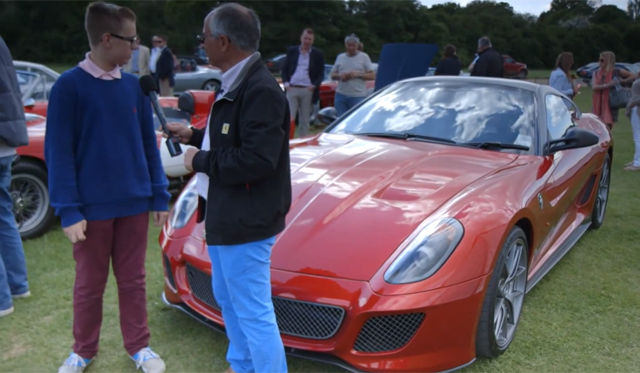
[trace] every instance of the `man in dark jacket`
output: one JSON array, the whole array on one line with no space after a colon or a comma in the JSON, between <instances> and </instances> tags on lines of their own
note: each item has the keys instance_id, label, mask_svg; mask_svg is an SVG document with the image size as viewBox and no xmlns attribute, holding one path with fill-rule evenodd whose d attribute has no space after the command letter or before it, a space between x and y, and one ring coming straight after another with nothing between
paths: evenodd
<instances>
[{"instance_id":1,"label":"man in dark jacket","mask_svg":"<svg viewBox=\"0 0 640 373\"><path fill-rule=\"evenodd\" d=\"M260 37L260 21L254 12L236 3L225 3L212 11L206 18L202 37L209 61L223 71L221 89L213 105L205 131L186 127L178 123L171 123L167 126L180 140L202 150L188 149L185 153L185 166L197 172L197 191L206 201L200 201L205 217L206 241L212 265L213 291L216 300L221 307L228 337L230 341L228 357L231 372L287 372L287 364L271 297L270 266L271 250L277 235L285 229L285 217L289 211L292 197L289 152L290 111L285 94L261 60L258 48Z\"/></svg>"},{"instance_id":2,"label":"man in dark jacket","mask_svg":"<svg viewBox=\"0 0 640 373\"><path fill-rule=\"evenodd\" d=\"M156 46L161 49L158 59L155 65L155 77L159 83L160 96L167 97L173 97L173 88L175 85L174 60L173 54L171 50L167 45L167 36L159 35L154 37L160 42Z\"/></svg>"},{"instance_id":3,"label":"man in dark jacket","mask_svg":"<svg viewBox=\"0 0 640 373\"><path fill-rule=\"evenodd\" d=\"M502 55L492 47L490 39L486 36L480 38L478 42L478 58L473 67L470 76L492 77L500 78L504 77L504 64Z\"/></svg>"},{"instance_id":4,"label":"man in dark jacket","mask_svg":"<svg viewBox=\"0 0 640 373\"><path fill-rule=\"evenodd\" d=\"M0 317L8 315L14 311L12 298L22 298L30 295L27 279L27 268L22 243L13 212L13 201L10 193L11 175L12 164L16 156L16 147L28 145L28 136L20 89L11 54L2 37L0 37Z\"/></svg>"},{"instance_id":5,"label":"man in dark jacket","mask_svg":"<svg viewBox=\"0 0 640 373\"><path fill-rule=\"evenodd\" d=\"M286 91L286 95L289 103L292 119L298 115L299 126L298 132L299 136L305 136L309 134L309 125L312 108L312 104L319 98L319 90L324 78L324 54L318 49L312 47L314 36L313 29L305 29L301 36L301 44L298 46L293 46L288 49L282 69L282 81Z\"/></svg>"}]
</instances>

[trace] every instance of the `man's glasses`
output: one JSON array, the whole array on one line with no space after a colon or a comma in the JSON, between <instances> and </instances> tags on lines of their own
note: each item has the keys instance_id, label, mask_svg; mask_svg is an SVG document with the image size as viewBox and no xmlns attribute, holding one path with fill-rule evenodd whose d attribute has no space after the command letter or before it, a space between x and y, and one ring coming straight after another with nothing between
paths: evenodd
<instances>
[{"instance_id":1,"label":"man's glasses","mask_svg":"<svg viewBox=\"0 0 640 373\"><path fill-rule=\"evenodd\" d=\"M117 34L111 33L109 33L110 36L126 41L130 42L132 46L139 43L139 38L137 37L125 37Z\"/></svg>"}]
</instances>

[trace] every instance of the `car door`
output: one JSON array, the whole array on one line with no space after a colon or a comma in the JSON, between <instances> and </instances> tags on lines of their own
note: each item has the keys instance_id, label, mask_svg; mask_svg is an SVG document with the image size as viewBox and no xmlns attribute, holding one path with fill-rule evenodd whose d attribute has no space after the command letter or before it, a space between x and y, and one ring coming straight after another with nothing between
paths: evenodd
<instances>
[{"instance_id":1,"label":"car door","mask_svg":"<svg viewBox=\"0 0 640 373\"><path fill-rule=\"evenodd\" d=\"M516 62L512 57L508 56L503 56L503 60L504 66L503 64L505 78L506 77L507 77L517 74L517 69L515 64Z\"/></svg>"},{"instance_id":2,"label":"car door","mask_svg":"<svg viewBox=\"0 0 640 373\"><path fill-rule=\"evenodd\" d=\"M553 161L553 170L539 196L541 210L540 214L541 222L548 232L545 240L540 246L534 257L538 259L547 254L548 250L576 219L577 207L575 202L588 179L591 173L591 169L588 164L590 148L580 148L563 150L544 156ZM578 125L579 117L579 112L573 103L562 96L548 92L545 96L545 117L547 132L547 141L561 139L568 129ZM575 117L572 112L576 113Z\"/></svg>"}]
</instances>

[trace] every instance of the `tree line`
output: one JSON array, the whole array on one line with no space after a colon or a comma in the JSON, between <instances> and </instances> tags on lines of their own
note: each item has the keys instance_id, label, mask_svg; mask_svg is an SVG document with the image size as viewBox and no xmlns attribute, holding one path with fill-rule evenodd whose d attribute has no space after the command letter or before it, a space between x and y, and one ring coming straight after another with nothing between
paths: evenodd
<instances>
[{"instance_id":1,"label":"tree line","mask_svg":"<svg viewBox=\"0 0 640 373\"><path fill-rule=\"evenodd\" d=\"M427 7L416 0L395 0L391 1L369 0L325 0L321 1L236 1L255 10L262 21L262 38L260 51L265 59L285 52L288 46L298 44L301 30L310 26L315 32L315 46L323 50L327 63L333 63L337 54L344 51L343 38L353 33L359 36L372 60L377 62L382 46L387 43L432 43L440 45L440 53L446 44L454 44L464 66L471 62L479 37L486 35L490 37L495 48L534 69L553 68L557 55L564 50L574 53L575 67L596 61L601 51L610 50L614 52L619 62L640 62L640 0L630 0L627 12L611 5L597 6L597 0L553 0L550 9L539 16L518 13L506 2L474 1L463 7L455 3ZM0 0L0 33L9 46L15 59L44 63L78 63L89 48L83 26L84 11L89 1L16 1ZM202 32L203 19L210 10L222 1L180 0L129 0L115 2L132 8L138 16L138 30L143 44L149 46L153 34L165 34L168 38L170 47L178 54L192 54L197 45L196 36Z\"/></svg>"}]
</instances>

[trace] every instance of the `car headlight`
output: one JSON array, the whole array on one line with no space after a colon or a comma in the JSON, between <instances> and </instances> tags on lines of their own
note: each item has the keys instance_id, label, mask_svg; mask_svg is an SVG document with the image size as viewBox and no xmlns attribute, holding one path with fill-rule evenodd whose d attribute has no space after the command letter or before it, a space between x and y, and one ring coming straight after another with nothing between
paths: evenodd
<instances>
[{"instance_id":1,"label":"car headlight","mask_svg":"<svg viewBox=\"0 0 640 373\"><path fill-rule=\"evenodd\" d=\"M398 257L394 261L385 273L384 278L388 283L397 284L404 284L416 282L426 279L436 273L442 266L450 256L461 240L464 233L464 229L461 223L457 219L451 218L443 218L434 221L425 226L416 237L412 240Z\"/></svg>"},{"instance_id":2,"label":"car headlight","mask_svg":"<svg viewBox=\"0 0 640 373\"><path fill-rule=\"evenodd\" d=\"M196 211L198 204L198 194L196 188L196 182L188 183L178 198L170 214L169 221L170 226L175 229L180 229L186 225Z\"/></svg>"}]
</instances>

